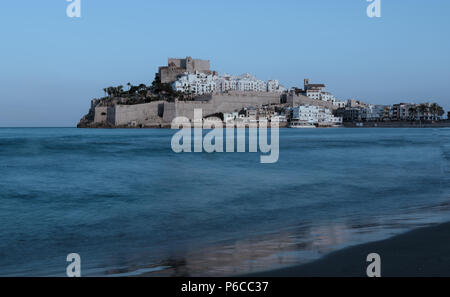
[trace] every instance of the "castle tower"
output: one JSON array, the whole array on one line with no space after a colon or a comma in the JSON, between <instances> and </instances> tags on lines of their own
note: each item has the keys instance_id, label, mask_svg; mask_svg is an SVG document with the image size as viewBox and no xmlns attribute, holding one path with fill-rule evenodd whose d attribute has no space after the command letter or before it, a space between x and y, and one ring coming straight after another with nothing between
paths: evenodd
<instances>
[{"instance_id":1,"label":"castle tower","mask_svg":"<svg viewBox=\"0 0 450 297\"><path fill-rule=\"evenodd\" d=\"M185 67L188 72L193 73L195 70L194 62L192 58L193 57L187 56L185 62L186 60L185 64L186 62L186 67Z\"/></svg>"},{"instance_id":2,"label":"castle tower","mask_svg":"<svg viewBox=\"0 0 450 297\"><path fill-rule=\"evenodd\" d=\"M307 78L305 79L304 80L304 90L306 91L308 87L309 83L309 79Z\"/></svg>"}]
</instances>

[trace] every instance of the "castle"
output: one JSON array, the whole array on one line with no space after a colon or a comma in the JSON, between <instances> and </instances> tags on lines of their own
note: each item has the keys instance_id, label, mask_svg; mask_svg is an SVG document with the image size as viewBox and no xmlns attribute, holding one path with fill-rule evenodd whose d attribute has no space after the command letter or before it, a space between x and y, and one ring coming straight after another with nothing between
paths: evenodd
<instances>
[{"instance_id":1,"label":"castle","mask_svg":"<svg viewBox=\"0 0 450 297\"><path fill-rule=\"evenodd\" d=\"M270 81L262 87L255 87L255 80L247 74L237 80L242 86L234 88L231 86L219 92L206 93L191 100L181 100L169 101L164 98L141 104L123 104L122 98L94 99L91 103L91 108L89 112L80 122L79 127L169 127L173 119L177 117L184 117L192 121L194 117L194 109L202 109L205 117L221 113L237 112L246 108L260 108L264 106L289 106L293 107L301 104L316 105L332 110L336 108L331 100L318 100L307 92L321 92L323 98L325 85L309 84L309 80L305 80L305 86L306 92L302 93L288 92L281 89L277 81ZM210 69L210 62L207 60L193 59L189 56L184 59L168 58L168 66L160 66L156 77L162 83L171 85L187 73L203 74L213 76L218 74ZM224 77L225 83L231 84L235 81L230 77ZM253 83L253 88L246 87L245 82Z\"/></svg>"},{"instance_id":2,"label":"castle","mask_svg":"<svg viewBox=\"0 0 450 297\"><path fill-rule=\"evenodd\" d=\"M210 71L210 61L208 60L194 59L188 56L184 59L176 58L168 58L168 66L163 66L159 67L158 72L155 76L160 79L161 83L168 83L170 84L176 81L178 77L186 73L187 72L192 73L199 72L203 73L207 75L217 75L217 71Z\"/></svg>"},{"instance_id":3,"label":"castle","mask_svg":"<svg viewBox=\"0 0 450 297\"><path fill-rule=\"evenodd\" d=\"M156 101L148 103L132 105L122 105L118 104L111 106L96 105L92 106L92 111L94 115L93 126L128 127L170 127L172 120L176 117L185 117L192 121L194 118L194 109L202 109L204 117L220 113L225 113L236 112L248 107L259 108L269 105L281 105L294 107L302 104L315 105L334 110L334 107L332 103L319 100L315 100L302 95L261 92L252 92L230 91L231 92L220 94L211 94L203 96L194 101L178 101L172 102L162 101Z\"/></svg>"}]
</instances>

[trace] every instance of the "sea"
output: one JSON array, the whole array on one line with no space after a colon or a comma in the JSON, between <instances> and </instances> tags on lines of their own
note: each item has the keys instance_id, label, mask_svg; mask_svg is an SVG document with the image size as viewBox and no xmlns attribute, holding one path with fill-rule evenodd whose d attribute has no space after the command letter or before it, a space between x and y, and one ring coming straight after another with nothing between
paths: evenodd
<instances>
[{"instance_id":1,"label":"sea","mask_svg":"<svg viewBox=\"0 0 450 297\"><path fill-rule=\"evenodd\" d=\"M393 129L387 128L279 129L279 161L268 165L260 162L261 153L175 153L171 147L171 138L177 131L162 129L0 128L0 276L65 276L68 265L67 256L76 252L81 258L81 276L232 276L276 269L306 263L348 246L387 238L417 228L450 221L450 129Z\"/></svg>"}]
</instances>

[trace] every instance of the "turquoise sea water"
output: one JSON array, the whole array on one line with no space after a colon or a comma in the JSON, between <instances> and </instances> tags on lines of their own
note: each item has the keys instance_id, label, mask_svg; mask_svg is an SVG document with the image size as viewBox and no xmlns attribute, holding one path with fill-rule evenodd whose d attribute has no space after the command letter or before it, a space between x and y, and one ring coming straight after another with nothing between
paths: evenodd
<instances>
[{"instance_id":1,"label":"turquoise sea water","mask_svg":"<svg viewBox=\"0 0 450 297\"><path fill-rule=\"evenodd\" d=\"M276 268L306 262L343 246L382 238L420 226L450 219L450 129L281 129L279 162L272 164L260 164L259 153L174 154L170 146L172 130L98 130L63 128L2 128L0 132L0 276L64 276L67 264L66 257L68 253L80 253L82 275L134 275L145 273L152 275L231 275Z\"/></svg>"}]
</instances>

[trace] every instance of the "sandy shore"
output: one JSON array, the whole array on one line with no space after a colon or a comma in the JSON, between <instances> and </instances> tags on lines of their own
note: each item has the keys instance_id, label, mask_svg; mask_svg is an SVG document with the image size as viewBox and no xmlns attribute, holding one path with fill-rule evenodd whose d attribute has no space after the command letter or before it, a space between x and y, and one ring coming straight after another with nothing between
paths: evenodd
<instances>
[{"instance_id":1,"label":"sandy shore","mask_svg":"<svg viewBox=\"0 0 450 297\"><path fill-rule=\"evenodd\" d=\"M344 249L333 253L317 261L295 267L254 274L249 276L266 277L354 277L366 277L366 269L368 264L366 260L367 255L371 253L378 253L381 257L381 275L387 277L418 277L450 276L450 222L445 224L419 229L385 240L356 246Z\"/></svg>"}]
</instances>

